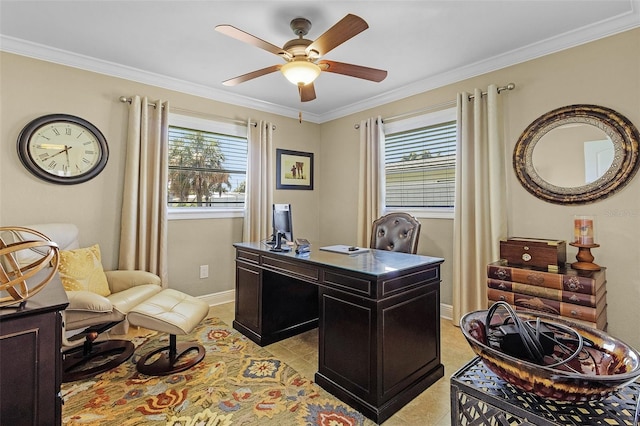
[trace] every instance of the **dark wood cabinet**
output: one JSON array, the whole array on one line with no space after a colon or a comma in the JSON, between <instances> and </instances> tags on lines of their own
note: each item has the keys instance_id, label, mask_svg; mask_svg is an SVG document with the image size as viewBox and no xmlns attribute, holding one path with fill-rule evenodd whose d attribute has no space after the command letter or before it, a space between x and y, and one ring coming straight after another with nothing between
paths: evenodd
<instances>
[{"instance_id":1,"label":"dark wood cabinet","mask_svg":"<svg viewBox=\"0 0 640 426\"><path fill-rule=\"evenodd\" d=\"M236 321L255 335L261 335L261 305L260 301L261 289L261 270L254 266L238 263L236 269L236 290L235 315Z\"/></svg>"},{"instance_id":2,"label":"dark wood cabinet","mask_svg":"<svg viewBox=\"0 0 640 426\"><path fill-rule=\"evenodd\" d=\"M61 345L62 319L61 312L68 304L68 300L60 282L56 277L39 293L27 300L23 309L8 307L0 309L0 423L8 425L61 425L61 406L62 402L60 393L61 379Z\"/></svg>"},{"instance_id":3,"label":"dark wood cabinet","mask_svg":"<svg viewBox=\"0 0 640 426\"><path fill-rule=\"evenodd\" d=\"M377 422L381 423L445 374L440 357L440 265L444 259L375 250L350 256L313 249L311 253L300 256L293 253L274 253L262 248L258 243L236 243L236 316L233 326L259 345L265 345L319 326L319 366L314 380L322 387Z\"/></svg>"},{"instance_id":4,"label":"dark wood cabinet","mask_svg":"<svg viewBox=\"0 0 640 426\"><path fill-rule=\"evenodd\" d=\"M364 414L378 422L385 420L444 375L444 368L441 362L440 332L439 265L433 265L427 269L408 275L401 274L393 279L370 281L371 286L378 289L379 298L371 299L355 295L340 289L320 286L319 369L315 377L316 382L344 401L361 410ZM385 290L392 290L393 296L384 297Z\"/></svg>"},{"instance_id":5,"label":"dark wood cabinet","mask_svg":"<svg viewBox=\"0 0 640 426\"><path fill-rule=\"evenodd\" d=\"M236 272L236 292L235 315L233 326L259 345L264 346L311 329L317 327L318 321L318 293L317 288L295 278L263 268L253 262L253 257L246 252L240 251L237 253Z\"/></svg>"}]
</instances>

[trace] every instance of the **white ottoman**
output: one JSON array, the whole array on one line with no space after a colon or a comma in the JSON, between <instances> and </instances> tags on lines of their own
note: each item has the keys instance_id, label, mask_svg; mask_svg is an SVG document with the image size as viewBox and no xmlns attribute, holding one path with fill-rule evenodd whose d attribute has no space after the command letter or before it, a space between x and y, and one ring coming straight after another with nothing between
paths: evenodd
<instances>
[{"instance_id":1,"label":"white ottoman","mask_svg":"<svg viewBox=\"0 0 640 426\"><path fill-rule=\"evenodd\" d=\"M170 337L169 346L157 349L143 356L137 363L137 368L140 373L151 375L166 375L185 370L192 367L203 359L205 355L204 347L196 342L184 342L176 344L176 334L187 335L208 315L209 307L207 303L194 297L173 289L164 289L159 293L135 307L128 313L127 318L131 324L153 330L168 333ZM188 358L184 356L193 351L197 351L196 355ZM147 360L152 359L157 355L157 359L147 365Z\"/></svg>"}]
</instances>

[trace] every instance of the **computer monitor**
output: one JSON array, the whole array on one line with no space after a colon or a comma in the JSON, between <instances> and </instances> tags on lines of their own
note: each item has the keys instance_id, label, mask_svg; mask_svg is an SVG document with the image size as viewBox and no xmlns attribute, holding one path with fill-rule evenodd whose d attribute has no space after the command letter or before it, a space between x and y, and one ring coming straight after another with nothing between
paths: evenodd
<instances>
[{"instance_id":1,"label":"computer monitor","mask_svg":"<svg viewBox=\"0 0 640 426\"><path fill-rule=\"evenodd\" d=\"M273 204L273 241L277 241L277 236L278 232L285 234L285 239L290 242L293 242L292 220L291 209L291 204Z\"/></svg>"}]
</instances>

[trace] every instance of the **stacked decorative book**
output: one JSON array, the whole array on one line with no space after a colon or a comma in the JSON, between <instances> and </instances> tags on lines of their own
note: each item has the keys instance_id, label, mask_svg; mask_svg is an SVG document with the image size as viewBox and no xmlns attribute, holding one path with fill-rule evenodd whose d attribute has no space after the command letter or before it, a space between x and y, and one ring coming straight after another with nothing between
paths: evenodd
<instances>
[{"instance_id":1,"label":"stacked decorative book","mask_svg":"<svg viewBox=\"0 0 640 426\"><path fill-rule=\"evenodd\" d=\"M607 324L606 305L606 283L605 268L594 272L577 271L568 267L561 267L555 272L531 267L510 265L505 259L488 264L487 269L487 278L489 306L498 301L505 301L519 310L537 311L561 316L570 321L582 323L601 330L606 330Z\"/></svg>"}]
</instances>

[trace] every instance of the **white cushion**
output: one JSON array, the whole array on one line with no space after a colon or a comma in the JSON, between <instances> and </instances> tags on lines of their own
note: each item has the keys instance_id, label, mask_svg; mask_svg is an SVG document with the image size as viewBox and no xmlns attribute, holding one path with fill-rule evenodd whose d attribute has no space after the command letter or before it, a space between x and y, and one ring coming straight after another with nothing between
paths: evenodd
<instances>
[{"instance_id":1,"label":"white cushion","mask_svg":"<svg viewBox=\"0 0 640 426\"><path fill-rule=\"evenodd\" d=\"M162 290L160 286L153 284L143 284L145 285L140 285L115 293L113 293L107 297L114 307L114 309L125 315L127 315L133 308L142 303Z\"/></svg>"},{"instance_id":2,"label":"white cushion","mask_svg":"<svg viewBox=\"0 0 640 426\"><path fill-rule=\"evenodd\" d=\"M69 302L69 306L65 309L68 311L84 311L105 313L113 311L113 305L109 299L96 293L85 290L79 291L68 291L66 292Z\"/></svg>"},{"instance_id":3,"label":"white cushion","mask_svg":"<svg viewBox=\"0 0 640 426\"><path fill-rule=\"evenodd\" d=\"M176 335L182 335L190 333L208 314L209 308L207 303L194 297L173 289L165 289L148 300L132 309L127 316L127 318L131 324L166 333Z\"/></svg>"},{"instance_id":4,"label":"white cushion","mask_svg":"<svg viewBox=\"0 0 640 426\"><path fill-rule=\"evenodd\" d=\"M77 225L65 223L52 223L48 224L23 225L23 227L35 230L45 235L52 241L58 244L59 250L70 250L79 248L78 238L79 232ZM20 266L24 266L40 259L43 255L37 252L37 248L32 251L26 250L20 251L17 255L17 260ZM37 241L43 239L33 234L24 232L14 236L14 241L25 240Z\"/></svg>"}]
</instances>

